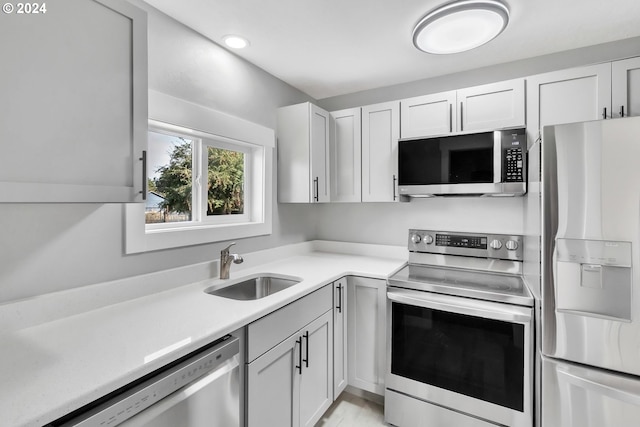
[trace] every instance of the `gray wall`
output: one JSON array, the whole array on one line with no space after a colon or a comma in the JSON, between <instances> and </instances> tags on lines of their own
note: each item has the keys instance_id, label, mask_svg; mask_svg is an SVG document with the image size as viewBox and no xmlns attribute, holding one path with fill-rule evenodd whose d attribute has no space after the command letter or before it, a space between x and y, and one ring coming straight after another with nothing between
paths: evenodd
<instances>
[{"instance_id":1,"label":"gray wall","mask_svg":"<svg viewBox=\"0 0 640 427\"><path fill-rule=\"evenodd\" d=\"M210 260L218 258L222 244L213 244L127 256L123 251L123 205L117 204L0 204L0 303L41 294ZM142 2L133 0L135 4L149 12L149 85L152 89L178 97L270 127L275 128L277 107L310 100L308 96L243 60ZM273 235L238 242L237 249L240 253L313 239L315 232L309 226L313 213L308 205L279 205L274 203Z\"/></svg>"},{"instance_id":2,"label":"gray wall","mask_svg":"<svg viewBox=\"0 0 640 427\"><path fill-rule=\"evenodd\" d=\"M406 245L408 228L438 229L443 230L525 234L525 226L523 218L525 213L524 198L499 199L495 198L466 198L429 199L415 200L408 204L380 203L351 204L347 205L335 204L320 206L318 210L316 238L320 239L369 243ZM329 111L333 111L416 96L528 76L541 73L636 56L640 56L640 38L625 40L504 64L408 83L319 100L318 104Z\"/></svg>"},{"instance_id":3,"label":"gray wall","mask_svg":"<svg viewBox=\"0 0 640 427\"><path fill-rule=\"evenodd\" d=\"M405 98L490 83L585 65L593 64L631 57L640 56L640 37L607 43L528 59L457 73L417 81L318 100L318 105L327 110L332 111Z\"/></svg>"},{"instance_id":4,"label":"gray wall","mask_svg":"<svg viewBox=\"0 0 640 427\"><path fill-rule=\"evenodd\" d=\"M123 206L118 204L0 204L0 303L41 294L210 260L218 257L223 244L212 244L126 256L123 251ZM149 12L149 88L274 128L276 120L275 109L280 106L306 101L311 98L243 60L138 0L130 0ZM514 232L522 231L522 199L466 199L419 200L406 204L334 204L315 206L280 204L274 203L273 235L238 241L237 250L242 253L316 238L346 241L405 245L406 230L411 227ZM334 110L480 84L613 59L640 55L640 38L610 44L411 83L321 100L320 105L329 110Z\"/></svg>"}]
</instances>

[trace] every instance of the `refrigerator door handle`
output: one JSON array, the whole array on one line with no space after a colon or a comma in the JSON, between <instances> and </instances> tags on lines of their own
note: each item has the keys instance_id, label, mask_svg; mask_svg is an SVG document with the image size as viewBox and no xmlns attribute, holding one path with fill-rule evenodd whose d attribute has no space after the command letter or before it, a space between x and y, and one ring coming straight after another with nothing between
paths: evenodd
<instances>
[{"instance_id":1,"label":"refrigerator door handle","mask_svg":"<svg viewBox=\"0 0 640 427\"><path fill-rule=\"evenodd\" d=\"M558 366L556 369L559 376L563 377L568 383L573 384L583 389L591 391L600 395L606 396L618 401L620 401L640 407L640 387L636 392L632 392L618 388L615 388L614 386L583 377L562 366Z\"/></svg>"}]
</instances>

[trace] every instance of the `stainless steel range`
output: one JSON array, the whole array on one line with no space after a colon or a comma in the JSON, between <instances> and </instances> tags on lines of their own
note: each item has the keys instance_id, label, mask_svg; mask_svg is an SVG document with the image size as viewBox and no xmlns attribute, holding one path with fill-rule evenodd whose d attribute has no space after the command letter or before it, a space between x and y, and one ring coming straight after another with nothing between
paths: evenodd
<instances>
[{"instance_id":1,"label":"stainless steel range","mask_svg":"<svg viewBox=\"0 0 640 427\"><path fill-rule=\"evenodd\" d=\"M388 423L399 427L434 426L470 427L491 426L529 427L533 425L533 398L534 300L522 278L522 236L470 233L457 233L409 229L409 264L388 279L388 299L387 364L385 402L385 418Z\"/></svg>"}]
</instances>

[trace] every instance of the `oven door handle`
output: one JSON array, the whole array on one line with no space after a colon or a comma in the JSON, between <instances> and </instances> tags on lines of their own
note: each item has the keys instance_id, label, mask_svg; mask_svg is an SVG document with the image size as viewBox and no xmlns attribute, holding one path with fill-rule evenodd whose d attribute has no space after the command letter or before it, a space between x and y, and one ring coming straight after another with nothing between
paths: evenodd
<instances>
[{"instance_id":1,"label":"oven door handle","mask_svg":"<svg viewBox=\"0 0 640 427\"><path fill-rule=\"evenodd\" d=\"M437 310L490 319L498 320L515 323L530 324L532 319L532 308L513 305L509 305L487 301L481 301L467 298L455 297L427 292L401 289L395 289L387 291L388 300L412 306L417 306Z\"/></svg>"}]
</instances>

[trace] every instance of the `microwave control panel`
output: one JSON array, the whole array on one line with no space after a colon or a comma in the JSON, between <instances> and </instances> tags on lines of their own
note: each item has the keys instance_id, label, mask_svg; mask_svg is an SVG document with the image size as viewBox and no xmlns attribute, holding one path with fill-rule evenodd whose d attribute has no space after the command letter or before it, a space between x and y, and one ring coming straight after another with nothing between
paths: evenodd
<instances>
[{"instance_id":1,"label":"microwave control panel","mask_svg":"<svg viewBox=\"0 0 640 427\"><path fill-rule=\"evenodd\" d=\"M526 145L526 136L523 128L522 129L510 130L501 131L501 142L503 154L503 167L502 174L503 182L525 182L524 154Z\"/></svg>"}]
</instances>

